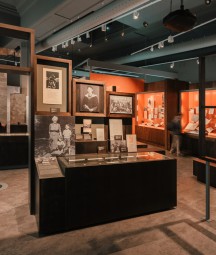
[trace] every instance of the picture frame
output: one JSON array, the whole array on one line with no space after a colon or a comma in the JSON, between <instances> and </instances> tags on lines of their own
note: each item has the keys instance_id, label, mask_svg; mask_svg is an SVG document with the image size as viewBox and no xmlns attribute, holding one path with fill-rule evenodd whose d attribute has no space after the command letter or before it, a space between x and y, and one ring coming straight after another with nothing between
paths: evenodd
<instances>
[{"instance_id":1,"label":"picture frame","mask_svg":"<svg viewBox=\"0 0 216 255\"><path fill-rule=\"evenodd\" d=\"M106 92L105 85L103 82L90 80L78 79L73 79L73 114L74 116L105 117L106 115Z\"/></svg>"},{"instance_id":2,"label":"picture frame","mask_svg":"<svg viewBox=\"0 0 216 255\"><path fill-rule=\"evenodd\" d=\"M125 118L130 118L135 117L135 94L131 93L115 92L107 92L107 115L108 117Z\"/></svg>"},{"instance_id":3,"label":"picture frame","mask_svg":"<svg viewBox=\"0 0 216 255\"><path fill-rule=\"evenodd\" d=\"M47 115L70 116L71 114L71 86L70 86L72 78L72 61L68 60L51 57L36 55L34 62L34 69L35 73L34 77L35 103L35 113L38 115Z\"/></svg>"}]
</instances>

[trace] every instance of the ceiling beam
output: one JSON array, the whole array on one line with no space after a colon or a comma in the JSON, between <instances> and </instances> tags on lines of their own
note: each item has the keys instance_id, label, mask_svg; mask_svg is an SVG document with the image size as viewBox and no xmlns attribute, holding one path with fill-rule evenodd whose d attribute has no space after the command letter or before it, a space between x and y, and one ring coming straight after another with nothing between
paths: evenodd
<instances>
[{"instance_id":1,"label":"ceiling beam","mask_svg":"<svg viewBox=\"0 0 216 255\"><path fill-rule=\"evenodd\" d=\"M153 2L149 0L117 0L119 1L114 1L110 4L109 4L89 15L79 20L75 23L68 26L57 32L41 42L36 45L36 51L37 53L42 51L55 45L59 45L63 42L67 41L80 35L95 28L100 26L105 23L110 22L124 15L132 10L136 10L138 8L143 8L148 7L149 4L153 4L158 2L158 0L154 0Z\"/></svg>"},{"instance_id":2,"label":"ceiling beam","mask_svg":"<svg viewBox=\"0 0 216 255\"><path fill-rule=\"evenodd\" d=\"M123 72L132 74L130 73L141 75L153 76L158 77L162 77L168 79L176 79L178 78L178 74L173 72L169 72L156 70L142 68L124 65L122 65L111 63L104 62L100 61L92 60L88 59L87 62L87 67L85 67L89 70L95 70L99 68L99 69L115 71Z\"/></svg>"}]
</instances>

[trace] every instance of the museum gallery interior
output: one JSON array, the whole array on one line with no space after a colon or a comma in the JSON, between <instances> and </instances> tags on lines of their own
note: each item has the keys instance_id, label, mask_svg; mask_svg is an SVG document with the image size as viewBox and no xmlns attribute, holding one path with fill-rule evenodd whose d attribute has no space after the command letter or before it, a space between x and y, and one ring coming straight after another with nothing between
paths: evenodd
<instances>
[{"instance_id":1,"label":"museum gallery interior","mask_svg":"<svg viewBox=\"0 0 216 255\"><path fill-rule=\"evenodd\" d=\"M178 254L211 255L216 254L216 65L216 0L90 0L58 0L54 1L0 0L0 254L71 254L75 255L90 254L141 255Z\"/></svg>"}]
</instances>

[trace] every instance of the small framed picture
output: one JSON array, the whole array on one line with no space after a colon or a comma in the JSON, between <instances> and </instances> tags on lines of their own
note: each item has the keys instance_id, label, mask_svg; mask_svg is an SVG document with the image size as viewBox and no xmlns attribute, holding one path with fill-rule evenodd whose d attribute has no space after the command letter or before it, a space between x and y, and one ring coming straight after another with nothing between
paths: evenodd
<instances>
[{"instance_id":1,"label":"small framed picture","mask_svg":"<svg viewBox=\"0 0 216 255\"><path fill-rule=\"evenodd\" d=\"M134 112L135 106L134 108L135 99L135 95L131 93L111 92L107 92L107 113L108 117L129 118L134 117Z\"/></svg>"},{"instance_id":2,"label":"small framed picture","mask_svg":"<svg viewBox=\"0 0 216 255\"><path fill-rule=\"evenodd\" d=\"M74 79L73 84L73 115L76 116L86 116L101 117L105 117L106 113L105 114L106 100L105 89L105 85L103 82L87 80L79 79Z\"/></svg>"}]
</instances>

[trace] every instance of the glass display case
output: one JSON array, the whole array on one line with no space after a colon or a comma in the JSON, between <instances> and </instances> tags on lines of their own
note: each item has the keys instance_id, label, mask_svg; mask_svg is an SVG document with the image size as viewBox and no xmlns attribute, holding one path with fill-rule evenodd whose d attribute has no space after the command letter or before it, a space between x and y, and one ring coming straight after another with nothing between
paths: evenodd
<instances>
[{"instance_id":1,"label":"glass display case","mask_svg":"<svg viewBox=\"0 0 216 255\"><path fill-rule=\"evenodd\" d=\"M128 163L134 163L146 161L150 161L165 160L169 159L169 157L163 155L155 152L139 152L137 153L127 153L115 154L117 153L104 154L96 155L98 154L84 155L80 155L64 157L59 157L58 160L68 167L81 167L99 165L123 164Z\"/></svg>"},{"instance_id":2,"label":"glass display case","mask_svg":"<svg viewBox=\"0 0 216 255\"><path fill-rule=\"evenodd\" d=\"M181 94L180 104L182 116L182 130L184 133L197 134L198 136L199 130L199 92L198 90L195 90L191 91L182 91ZM212 137L216 138L216 109L214 108L208 108L205 112L205 124L206 129L205 129L207 137ZM205 97L206 105L210 106L214 106L215 104L216 94L216 90L214 89L207 89Z\"/></svg>"},{"instance_id":3,"label":"glass display case","mask_svg":"<svg viewBox=\"0 0 216 255\"><path fill-rule=\"evenodd\" d=\"M164 130L164 113L165 115L164 106L164 92L155 92L153 93L142 93L137 95L137 115L136 120L138 125L140 126L144 126L154 128L158 128Z\"/></svg>"}]
</instances>

